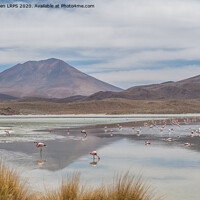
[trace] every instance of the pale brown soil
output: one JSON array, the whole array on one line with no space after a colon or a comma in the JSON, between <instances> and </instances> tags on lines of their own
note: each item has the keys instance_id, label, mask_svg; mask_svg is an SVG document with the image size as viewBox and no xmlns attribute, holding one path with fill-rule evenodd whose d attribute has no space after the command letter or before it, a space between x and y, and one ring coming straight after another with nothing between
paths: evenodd
<instances>
[{"instance_id":1,"label":"pale brown soil","mask_svg":"<svg viewBox=\"0 0 200 200\"><path fill-rule=\"evenodd\" d=\"M45 101L25 102L20 102L14 101L6 103L0 103L0 114L6 114L4 115L13 114L101 114L99 113L108 114L173 114L196 113L200 113L200 100L150 100L152 101L146 100L137 100L115 99L105 99L107 100L89 101L78 102L68 103L58 103Z\"/></svg>"}]
</instances>

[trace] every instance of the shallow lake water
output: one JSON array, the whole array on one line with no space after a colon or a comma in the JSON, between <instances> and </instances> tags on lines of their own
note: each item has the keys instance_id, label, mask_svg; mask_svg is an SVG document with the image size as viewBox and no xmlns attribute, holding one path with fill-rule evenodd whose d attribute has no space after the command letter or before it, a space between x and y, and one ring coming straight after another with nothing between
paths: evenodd
<instances>
[{"instance_id":1,"label":"shallow lake water","mask_svg":"<svg viewBox=\"0 0 200 200\"><path fill-rule=\"evenodd\" d=\"M20 173L22 178L28 178L28 184L36 191L42 191L46 188L56 188L67 175L77 171L81 172L81 182L86 183L90 186L100 185L103 182L108 183L112 183L114 174L119 174L127 172L129 170L131 174L141 175L147 183L152 185L160 195L165 194L167 200L191 199L195 200L199 199L200 193L198 186L200 185L200 139L198 131L200 127L200 122L193 120L200 116L191 115L187 116L179 115L129 115L117 116L93 115L69 116L5 116L0 117L0 156L4 160L11 166L17 169ZM125 122L148 121L148 126L134 127L127 125L119 128L116 124ZM166 127L160 130L165 121L162 120L174 117L183 117L179 127L177 124L167 123ZM43 142L48 146L43 148L42 153L40 153L40 149L36 148L33 142L36 141ZM89 152L96 150L101 158L93 160ZM95 128L90 125L104 124L108 127L106 131L104 126ZM82 128L87 130L87 136L81 133ZM159 120L156 126L148 127L156 122L150 120ZM145 145L145 141L149 141L151 145ZM192 144L188 146L183 145L187 142ZM172 138L172 141L168 141L167 138ZM69 132L66 127L70 127ZM5 131L9 131L10 136ZM191 131L195 132L191 135Z\"/></svg>"}]
</instances>

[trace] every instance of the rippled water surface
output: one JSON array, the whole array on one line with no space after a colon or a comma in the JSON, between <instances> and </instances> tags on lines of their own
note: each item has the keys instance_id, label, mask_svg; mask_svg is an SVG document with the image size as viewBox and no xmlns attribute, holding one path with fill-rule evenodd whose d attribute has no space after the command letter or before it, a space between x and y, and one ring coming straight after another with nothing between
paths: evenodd
<instances>
[{"instance_id":1,"label":"rippled water surface","mask_svg":"<svg viewBox=\"0 0 200 200\"><path fill-rule=\"evenodd\" d=\"M200 185L200 138L198 132L200 125L195 115L184 116L160 115L126 115L120 116L92 115L71 116L66 115L64 116L12 116L0 117L0 156L11 166L15 167L20 171L22 178L28 178L30 186L35 190L44 190L44 187L50 188L54 188L58 186L66 175L78 169L81 173L81 182L94 185L98 185L104 182L112 182L114 174L129 171L137 175L141 174L148 183L155 187L159 194L166 194L166 199L170 200L189 199L195 200L199 199L200 193L198 186ZM125 122L148 121L148 126L135 127L134 130L130 124L124 125L120 128L115 124ZM180 126L176 124L171 124L169 119L165 128L161 129L164 122L163 120L172 117L181 117ZM47 146L41 151L35 147L34 141L44 142ZM95 150L99 153L100 159L93 160L89 152ZM107 130L105 131L104 125L96 127L91 126L99 124L106 124ZM155 123L152 119L159 120L155 126L149 127L151 124ZM81 133L82 128L87 130L87 136ZM149 141L151 145L145 145L145 141ZM168 141L167 138L172 138L172 141ZM183 143L192 143L187 146ZM9 135L5 131L9 131ZM67 128L69 126L69 133Z\"/></svg>"}]
</instances>

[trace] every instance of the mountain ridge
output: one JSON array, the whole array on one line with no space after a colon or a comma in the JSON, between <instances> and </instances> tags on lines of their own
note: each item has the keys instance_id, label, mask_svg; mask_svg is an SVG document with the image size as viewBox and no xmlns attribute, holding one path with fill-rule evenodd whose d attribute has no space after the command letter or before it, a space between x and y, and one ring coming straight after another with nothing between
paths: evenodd
<instances>
[{"instance_id":1,"label":"mountain ridge","mask_svg":"<svg viewBox=\"0 0 200 200\"><path fill-rule=\"evenodd\" d=\"M131 87L123 91L119 92L108 92L110 91L102 92L98 92L89 96L84 100L100 100L112 98L121 98L133 100L156 100L177 99L199 99L200 97L200 75L199 75L192 77L175 82L173 81L168 81L163 83L157 84L144 85Z\"/></svg>"},{"instance_id":2,"label":"mountain ridge","mask_svg":"<svg viewBox=\"0 0 200 200\"><path fill-rule=\"evenodd\" d=\"M79 95L87 96L96 92L101 91L119 91L123 90L112 85L99 80L86 74L81 72L75 68L61 60L53 58L50 59L38 61L28 61L22 64L18 64L0 73L0 93L21 98L22 97L33 97L56 98L64 98L72 96Z\"/></svg>"}]
</instances>

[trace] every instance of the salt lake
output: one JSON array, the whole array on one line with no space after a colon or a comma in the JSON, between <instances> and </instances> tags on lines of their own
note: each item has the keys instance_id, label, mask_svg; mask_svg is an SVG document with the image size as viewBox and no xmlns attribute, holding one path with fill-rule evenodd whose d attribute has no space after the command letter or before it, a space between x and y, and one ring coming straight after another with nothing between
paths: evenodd
<instances>
[{"instance_id":1,"label":"salt lake","mask_svg":"<svg viewBox=\"0 0 200 200\"><path fill-rule=\"evenodd\" d=\"M55 188L59 186L62 179L76 171L81 172L81 182L93 186L101 184L103 182L112 183L114 174L126 173L128 169L133 174L142 176L144 180L155 188L158 194L165 194L167 200L191 199L195 200L199 199L200 193L198 187L200 184L200 139L198 131L200 127L199 119L200 115L189 115L85 115L18 116L0 116L0 155L3 160L19 171L22 178L28 178L28 183L33 190L42 191L46 188ZM44 142L47 146L43 148L42 152L35 146L34 141ZM96 150L101 158L93 160L89 153ZM172 123L171 118L175 119L179 118L179 124ZM87 136L81 133L82 128L87 131ZM146 125L137 124L139 121L147 123ZM149 141L151 145L145 145L145 141ZM165 122L167 122L165 127L161 128ZM107 129L103 128L107 125ZM9 131L9 134L4 131ZM172 141L167 139L172 138Z\"/></svg>"}]
</instances>

